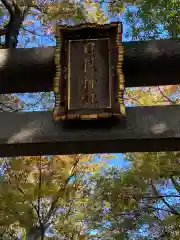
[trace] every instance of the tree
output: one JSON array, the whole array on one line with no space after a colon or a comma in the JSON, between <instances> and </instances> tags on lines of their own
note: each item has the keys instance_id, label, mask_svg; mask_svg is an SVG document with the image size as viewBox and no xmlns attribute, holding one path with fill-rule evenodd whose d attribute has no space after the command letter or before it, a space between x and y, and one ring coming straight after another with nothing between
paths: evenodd
<instances>
[{"instance_id":1,"label":"tree","mask_svg":"<svg viewBox=\"0 0 180 240\"><path fill-rule=\"evenodd\" d=\"M94 207L94 211L89 217L90 227L96 229L98 239L179 239L180 235L180 230L179 226L180 220L180 177L179 152L170 152L168 153L141 153L127 154L127 158L131 164L129 169L125 171L119 168L114 168L107 170L106 175L107 176L96 178L96 187L94 192L94 196L91 196L92 203L96 200L96 207Z\"/></svg>"},{"instance_id":2,"label":"tree","mask_svg":"<svg viewBox=\"0 0 180 240\"><path fill-rule=\"evenodd\" d=\"M18 34L24 35L26 33L35 35L37 30L39 30L38 28L34 31L26 29L26 27L34 25L34 21L40 20L41 24L41 27L43 27L44 36L48 36L53 34L54 32L55 23L63 23L63 22L71 24L89 21L94 22L98 22L99 21L103 22L107 21L103 11L99 4L93 1L84 1L81 3L77 1L69 1L65 0L57 2L49 1L36 1L28 0L22 1L6 0L2 0L2 5L0 5L1 14L4 24L4 28L0 29L0 36L5 35L5 41L0 45L4 48L14 48L18 46ZM7 24L7 18L6 16L8 10L10 18L9 22ZM32 16L32 20L26 20L27 16Z\"/></svg>"},{"instance_id":3,"label":"tree","mask_svg":"<svg viewBox=\"0 0 180 240\"><path fill-rule=\"evenodd\" d=\"M175 0L169 0L165 1L161 0L156 1L148 0L139 1L137 0L136 3L137 8L131 9L127 9L125 16L126 21L131 25L130 31L127 32L127 36L131 36L134 39L152 39L165 38L169 37L172 38L176 38L180 36L180 21L178 16L179 14L179 2Z\"/></svg>"},{"instance_id":4,"label":"tree","mask_svg":"<svg viewBox=\"0 0 180 240\"><path fill-rule=\"evenodd\" d=\"M91 183L87 181L87 176L100 169L110 157L105 155L100 157L100 159L95 161L93 156L89 155L73 155L71 156L36 157L20 157L8 159L1 159L0 199L1 199L0 216L1 214L0 223L2 227L2 233L7 231L11 225L13 230L17 230L24 229L28 240L35 240L40 238L44 239L46 232L57 230L60 236L68 240L77 235L77 239L87 235L87 229L82 230L84 219L82 209L82 205L88 201L87 197L86 188ZM12 225L17 225L15 229Z\"/></svg>"}]
</instances>

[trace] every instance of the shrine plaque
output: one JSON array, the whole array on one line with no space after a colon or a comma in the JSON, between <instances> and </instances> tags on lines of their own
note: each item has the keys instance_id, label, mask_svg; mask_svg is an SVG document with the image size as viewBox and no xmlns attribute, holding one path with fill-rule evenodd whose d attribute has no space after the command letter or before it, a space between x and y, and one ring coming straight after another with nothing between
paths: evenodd
<instances>
[{"instance_id":1,"label":"shrine plaque","mask_svg":"<svg viewBox=\"0 0 180 240\"><path fill-rule=\"evenodd\" d=\"M123 98L124 86L124 79L122 69L123 58L122 35L122 26L120 22L102 25L92 24L84 24L77 26L57 26L57 34L56 38L57 42L55 55L56 73L54 81L55 107L54 106L53 116L54 120L65 119L94 119L114 116L121 117L125 117L125 110Z\"/></svg>"}]
</instances>

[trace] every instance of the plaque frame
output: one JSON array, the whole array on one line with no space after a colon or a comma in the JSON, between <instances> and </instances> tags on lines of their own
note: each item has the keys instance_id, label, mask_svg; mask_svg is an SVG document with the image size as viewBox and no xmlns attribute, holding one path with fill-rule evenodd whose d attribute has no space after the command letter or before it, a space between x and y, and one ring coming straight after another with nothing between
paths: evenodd
<instances>
[{"instance_id":1,"label":"plaque frame","mask_svg":"<svg viewBox=\"0 0 180 240\"><path fill-rule=\"evenodd\" d=\"M125 111L124 98L123 98L125 86L124 84L123 65L123 55L122 32L122 26L121 22L113 22L109 24L102 24L90 23L82 24L74 26L62 25L57 25L56 30L56 37L55 60L56 72L54 80L54 84L53 89L55 97L55 105L53 111L53 120L80 119L91 119L108 118L112 116L115 116L119 118L125 118ZM86 41L92 42L93 39L98 41L99 40L108 39L109 53L109 87L110 107L102 108L87 109L83 108L77 109L72 109L68 106L70 106L71 93L70 92L70 42L73 41Z\"/></svg>"}]
</instances>

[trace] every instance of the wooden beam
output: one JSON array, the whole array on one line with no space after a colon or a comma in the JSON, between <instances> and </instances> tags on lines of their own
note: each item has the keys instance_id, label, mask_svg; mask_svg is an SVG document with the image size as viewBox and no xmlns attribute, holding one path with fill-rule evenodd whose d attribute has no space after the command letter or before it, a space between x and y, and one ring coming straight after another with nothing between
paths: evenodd
<instances>
[{"instance_id":1,"label":"wooden beam","mask_svg":"<svg viewBox=\"0 0 180 240\"><path fill-rule=\"evenodd\" d=\"M99 122L93 121L89 122L85 121L78 123L74 122L74 127L71 121L64 126L62 122L52 122L52 112L41 112L11 113L5 112L0 114L0 156L43 155L63 154L84 153L102 153L125 152L130 152L161 151L175 151L180 150L180 105L176 106L168 106L146 107L127 108L127 121L117 123L104 121Z\"/></svg>"},{"instance_id":2,"label":"wooden beam","mask_svg":"<svg viewBox=\"0 0 180 240\"><path fill-rule=\"evenodd\" d=\"M179 65L180 61L180 39L175 40L142 41L138 42L124 42L124 70L126 85L126 87L136 87L143 86L180 84L180 69ZM53 83L53 79L55 74L54 55L54 47L46 47L48 48L18 49L0 49L0 93L33 92L43 92L52 91Z\"/></svg>"}]
</instances>

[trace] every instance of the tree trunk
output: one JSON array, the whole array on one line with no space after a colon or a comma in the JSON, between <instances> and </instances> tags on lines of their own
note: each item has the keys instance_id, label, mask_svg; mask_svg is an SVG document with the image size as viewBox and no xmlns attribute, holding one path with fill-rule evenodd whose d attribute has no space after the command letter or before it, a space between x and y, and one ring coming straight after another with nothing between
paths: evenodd
<instances>
[{"instance_id":1,"label":"tree trunk","mask_svg":"<svg viewBox=\"0 0 180 240\"><path fill-rule=\"evenodd\" d=\"M27 236L27 240L38 240L39 237L34 233L29 233Z\"/></svg>"},{"instance_id":2,"label":"tree trunk","mask_svg":"<svg viewBox=\"0 0 180 240\"><path fill-rule=\"evenodd\" d=\"M40 228L32 228L34 229L27 230L27 240L38 240L41 236L41 240L44 239L44 232L43 230L43 234Z\"/></svg>"}]
</instances>

